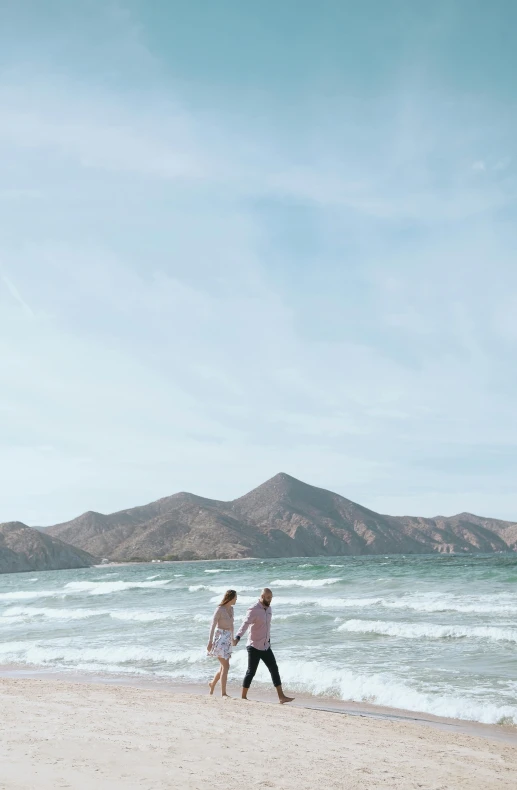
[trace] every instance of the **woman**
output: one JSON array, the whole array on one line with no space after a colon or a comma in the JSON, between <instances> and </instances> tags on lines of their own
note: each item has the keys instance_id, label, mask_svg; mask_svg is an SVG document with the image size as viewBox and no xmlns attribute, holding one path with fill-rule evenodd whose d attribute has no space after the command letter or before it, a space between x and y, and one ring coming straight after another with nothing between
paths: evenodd
<instances>
[{"instance_id":1,"label":"woman","mask_svg":"<svg viewBox=\"0 0 517 790\"><path fill-rule=\"evenodd\" d=\"M221 681L221 693L223 697L227 697L226 688L231 655L234 642L234 613L233 608L237 600L237 592L231 589L226 591L223 598L215 611L212 622L207 650L209 655L217 657L221 666L210 683L209 681L210 693L212 695L219 680Z\"/></svg>"}]
</instances>

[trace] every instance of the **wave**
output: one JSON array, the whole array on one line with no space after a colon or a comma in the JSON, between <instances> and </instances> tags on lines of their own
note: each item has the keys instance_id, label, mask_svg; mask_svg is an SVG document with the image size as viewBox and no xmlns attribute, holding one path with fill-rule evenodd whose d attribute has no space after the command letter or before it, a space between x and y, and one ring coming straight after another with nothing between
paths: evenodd
<instances>
[{"instance_id":1,"label":"wave","mask_svg":"<svg viewBox=\"0 0 517 790\"><path fill-rule=\"evenodd\" d=\"M275 596L274 603L286 605L301 605L318 606L324 608L339 609L354 608L358 609L378 607L395 610L409 610L426 613L455 612L470 614L515 614L515 603L510 601L486 603L480 601L472 603L463 602L449 598L442 600L430 600L406 599L402 598L398 600L388 599L381 597L362 597L354 598L328 597L304 597L296 598L279 595Z\"/></svg>"},{"instance_id":2,"label":"wave","mask_svg":"<svg viewBox=\"0 0 517 790\"><path fill-rule=\"evenodd\" d=\"M207 570L204 570L204 573L211 574L217 574L225 571L223 570L225 569L211 569Z\"/></svg>"},{"instance_id":3,"label":"wave","mask_svg":"<svg viewBox=\"0 0 517 790\"><path fill-rule=\"evenodd\" d=\"M497 703L489 699L483 700L479 697L459 696L456 691L443 689L437 694L417 689L388 674L375 674L363 675L349 670L328 668L318 662L300 662L286 661L281 663L282 675L285 688L298 689L312 694L337 696L344 701L366 702L393 708L422 712L444 717L483 722L489 724L517 724L517 706Z\"/></svg>"},{"instance_id":4,"label":"wave","mask_svg":"<svg viewBox=\"0 0 517 790\"><path fill-rule=\"evenodd\" d=\"M213 586L201 584L193 585L188 587L189 592L194 592L207 591L215 593L222 595L229 589L227 585L223 586ZM239 600L243 600L240 597L240 591L259 591L261 587L257 586L238 586L236 588L239 595Z\"/></svg>"},{"instance_id":5,"label":"wave","mask_svg":"<svg viewBox=\"0 0 517 790\"><path fill-rule=\"evenodd\" d=\"M109 617L114 620L127 621L152 622L169 619L177 619L178 615L170 612L125 610L117 611L105 609L94 609L82 608L76 609L24 607L11 607L2 613L0 621L5 618L9 623L24 622L33 619L44 619L65 621L86 619L96 617Z\"/></svg>"},{"instance_id":6,"label":"wave","mask_svg":"<svg viewBox=\"0 0 517 790\"><path fill-rule=\"evenodd\" d=\"M315 588L321 587L337 583L343 580L340 578L326 578L328 579L305 580L298 580L294 579L290 580L276 580L270 583L272 587L292 587Z\"/></svg>"},{"instance_id":7,"label":"wave","mask_svg":"<svg viewBox=\"0 0 517 790\"><path fill-rule=\"evenodd\" d=\"M64 597L65 593L61 590L49 590L37 591L33 590L31 591L21 591L4 593L0 593L0 601L4 600L5 601L28 600L40 598L57 597Z\"/></svg>"},{"instance_id":8,"label":"wave","mask_svg":"<svg viewBox=\"0 0 517 790\"><path fill-rule=\"evenodd\" d=\"M43 618L59 620L73 620L86 619L91 617L108 615L109 611L105 610L87 609L69 609L26 607L10 607L3 612L1 617L7 619L11 622L23 622L28 619L37 618Z\"/></svg>"},{"instance_id":9,"label":"wave","mask_svg":"<svg viewBox=\"0 0 517 790\"><path fill-rule=\"evenodd\" d=\"M244 596L239 593L238 600L239 604L252 604L258 602L258 595L252 596ZM219 595L214 596L210 598L210 603L219 603L220 599L220 592Z\"/></svg>"},{"instance_id":10,"label":"wave","mask_svg":"<svg viewBox=\"0 0 517 790\"><path fill-rule=\"evenodd\" d=\"M336 630L351 633L374 634L411 639L461 639L468 638L485 639L495 641L505 641L517 643L517 628L490 626L463 626L457 625L421 624L359 620L349 620L339 626Z\"/></svg>"},{"instance_id":11,"label":"wave","mask_svg":"<svg viewBox=\"0 0 517 790\"><path fill-rule=\"evenodd\" d=\"M97 664L98 669L107 664L112 665L123 665L143 663L166 664L193 664L206 658L206 650L202 648L194 650L173 651L163 647L159 648L142 645L109 645L96 647L80 646L74 643L58 645L52 644L45 645L38 642L23 642L0 643L0 653L4 660L9 659L29 664L44 666L50 664L57 665L61 664L77 666L78 662L88 662Z\"/></svg>"},{"instance_id":12,"label":"wave","mask_svg":"<svg viewBox=\"0 0 517 790\"><path fill-rule=\"evenodd\" d=\"M432 597L428 600L410 599L391 600L382 598L378 599L378 603L385 608L394 609L409 609L420 612L435 613L451 611L467 614L513 614L515 610L515 604L514 600L503 599L497 595L493 596L480 596L474 601L444 595Z\"/></svg>"},{"instance_id":13,"label":"wave","mask_svg":"<svg viewBox=\"0 0 517 790\"><path fill-rule=\"evenodd\" d=\"M298 661L285 652L279 651L278 657L285 688L320 696L324 695L347 701L367 702L388 707L429 713L434 715L490 723L517 723L517 705L496 698L499 690L476 689L469 693L453 687L448 683L442 683L431 690L419 682L412 683L391 673L364 673L341 667L332 667L322 661ZM197 649L171 649L166 645L130 644L84 645L76 638L62 642L22 641L0 642L0 662L25 664L66 669L80 669L113 673L149 674L192 681L204 679L208 669L205 649L202 645ZM238 677L244 670L246 662L246 650L235 652L232 662L233 673ZM269 685L271 680L263 666L256 675L255 683ZM196 615L194 619L200 622L203 615Z\"/></svg>"},{"instance_id":14,"label":"wave","mask_svg":"<svg viewBox=\"0 0 517 790\"><path fill-rule=\"evenodd\" d=\"M149 622L154 622L171 619L177 619L179 615L170 612L148 611L124 611L114 612L110 612L110 617L115 620L126 621Z\"/></svg>"},{"instance_id":15,"label":"wave","mask_svg":"<svg viewBox=\"0 0 517 790\"><path fill-rule=\"evenodd\" d=\"M194 615L193 619L195 622L204 623L211 623L214 616L210 615L204 615L198 613Z\"/></svg>"},{"instance_id":16,"label":"wave","mask_svg":"<svg viewBox=\"0 0 517 790\"><path fill-rule=\"evenodd\" d=\"M68 592L76 593L85 592L91 595L106 595L133 589L151 589L164 586L170 584L170 579L165 580L138 582L127 582L123 581L105 582L70 582L66 584L64 590Z\"/></svg>"},{"instance_id":17,"label":"wave","mask_svg":"<svg viewBox=\"0 0 517 790\"><path fill-rule=\"evenodd\" d=\"M445 717L477 721L490 724L500 723L517 724L517 705L499 703L487 694L470 695L444 685L435 692L416 687L389 673L365 674L342 668L334 668L317 661L294 661L278 655L284 687L318 696L331 696L346 701L367 702L392 708L423 712ZM199 680L205 677L207 670L205 649L172 650L162 646L128 645L83 646L71 640L66 644L43 644L35 641L0 643L0 656L5 663L14 662L35 665L124 673L150 673L166 677L181 677L188 680ZM238 675L243 671L246 663L245 650L235 654L232 668ZM260 668L254 683L270 685L270 679L266 669Z\"/></svg>"},{"instance_id":18,"label":"wave","mask_svg":"<svg viewBox=\"0 0 517 790\"><path fill-rule=\"evenodd\" d=\"M323 608L343 608L359 606L364 606L366 601L375 601L378 599L347 599L336 597L310 597L304 596L300 598L280 595L275 596L273 603L275 605L310 606L317 606ZM242 597L238 600L242 601Z\"/></svg>"}]
</instances>

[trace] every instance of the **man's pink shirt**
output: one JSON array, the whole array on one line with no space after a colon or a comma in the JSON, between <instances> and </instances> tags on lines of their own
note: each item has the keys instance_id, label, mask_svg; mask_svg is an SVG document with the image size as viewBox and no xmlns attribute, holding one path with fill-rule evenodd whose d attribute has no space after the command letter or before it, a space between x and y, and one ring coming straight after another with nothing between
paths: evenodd
<instances>
[{"instance_id":1,"label":"man's pink shirt","mask_svg":"<svg viewBox=\"0 0 517 790\"><path fill-rule=\"evenodd\" d=\"M249 628L247 647L253 647L259 650L267 650L270 646L270 633L272 614L271 607L266 607L259 601L248 609L245 619L237 633L237 637L242 637Z\"/></svg>"}]
</instances>

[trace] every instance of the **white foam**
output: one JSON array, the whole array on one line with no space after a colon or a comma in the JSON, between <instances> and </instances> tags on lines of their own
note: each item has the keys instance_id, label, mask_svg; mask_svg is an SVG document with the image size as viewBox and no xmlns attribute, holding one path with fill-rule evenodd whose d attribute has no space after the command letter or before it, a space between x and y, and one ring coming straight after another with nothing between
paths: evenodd
<instances>
[{"instance_id":1,"label":"white foam","mask_svg":"<svg viewBox=\"0 0 517 790\"><path fill-rule=\"evenodd\" d=\"M336 597L310 597L304 596L299 598L281 595L276 595L273 601L274 605L312 606L318 606L322 608L340 609L341 608L358 608L366 606L370 606L378 603L380 599L372 598L348 598L348 599ZM242 601L242 597L238 600Z\"/></svg>"},{"instance_id":2,"label":"white foam","mask_svg":"<svg viewBox=\"0 0 517 790\"><path fill-rule=\"evenodd\" d=\"M33 642L15 641L8 642L0 641L0 656L2 656L4 661L6 661L11 658L15 657L19 660L26 662L23 657L29 649L38 643Z\"/></svg>"},{"instance_id":3,"label":"white foam","mask_svg":"<svg viewBox=\"0 0 517 790\"><path fill-rule=\"evenodd\" d=\"M469 614L510 614L515 612L515 603L510 601L506 603L496 601L483 603L481 598L474 602L468 602L463 599L444 596L442 598L431 600L405 599L393 600L380 599L379 604L385 608L392 609L408 609L420 612L435 613L448 611Z\"/></svg>"},{"instance_id":4,"label":"white foam","mask_svg":"<svg viewBox=\"0 0 517 790\"><path fill-rule=\"evenodd\" d=\"M178 615L171 613L156 611L114 611L110 613L111 618L115 620L125 621L148 622L155 622L170 619L177 619Z\"/></svg>"},{"instance_id":5,"label":"white foam","mask_svg":"<svg viewBox=\"0 0 517 790\"><path fill-rule=\"evenodd\" d=\"M249 604L256 603L259 597L255 596L245 596L239 594L238 599L239 604ZM210 598L210 603L219 603L220 599L220 594Z\"/></svg>"},{"instance_id":6,"label":"white foam","mask_svg":"<svg viewBox=\"0 0 517 790\"><path fill-rule=\"evenodd\" d=\"M5 657L10 657L22 662L41 666L50 665L72 665L76 668L79 663L86 662L95 663L98 669L106 665L116 666L118 670L119 665L132 665L141 662L146 662L164 664L191 664L202 661L206 656L206 650L202 648L194 650L175 651L162 647L152 647L145 645L129 645L79 646L71 640L67 643L61 644L43 644L36 642L14 642L4 645L0 645L0 653Z\"/></svg>"},{"instance_id":7,"label":"white foam","mask_svg":"<svg viewBox=\"0 0 517 790\"><path fill-rule=\"evenodd\" d=\"M474 626L444 625L428 623L406 623L362 620L352 619L340 625L337 630L342 632L372 634L376 634L407 639L461 639L466 638L485 639L495 641L507 641L517 643L517 628L490 626Z\"/></svg>"},{"instance_id":8,"label":"white foam","mask_svg":"<svg viewBox=\"0 0 517 790\"><path fill-rule=\"evenodd\" d=\"M86 592L90 595L107 595L133 589L150 589L167 585L171 582L166 578L165 580L138 582L127 582L123 581L105 582L71 582L65 585L65 590L74 593Z\"/></svg>"},{"instance_id":9,"label":"white foam","mask_svg":"<svg viewBox=\"0 0 517 790\"><path fill-rule=\"evenodd\" d=\"M438 716L491 723L517 723L517 705L500 705L489 699L474 698L467 695L461 697L455 692L447 693L443 690L437 694L414 688L389 674L372 674L364 675L345 669L330 669L317 662L280 662L284 689L298 689L318 695L337 695L340 699L367 702L389 707L429 713Z\"/></svg>"},{"instance_id":10,"label":"white foam","mask_svg":"<svg viewBox=\"0 0 517 790\"><path fill-rule=\"evenodd\" d=\"M515 614L515 602L508 600L498 602L496 601L484 603L480 599L476 602L467 602L462 599L449 597L424 599L415 597L411 598L388 599L383 597L361 597L355 598L327 597L308 597L294 598L279 595L275 596L274 603L288 605L313 605L325 608L339 609L354 608L358 609L365 608L378 607L386 609L401 610L405 609L420 612L429 613L452 612L480 614Z\"/></svg>"},{"instance_id":11,"label":"white foam","mask_svg":"<svg viewBox=\"0 0 517 790\"><path fill-rule=\"evenodd\" d=\"M200 614L199 613L194 615L193 619L195 622L204 623L211 623L214 616L210 615L206 615Z\"/></svg>"},{"instance_id":12,"label":"white foam","mask_svg":"<svg viewBox=\"0 0 517 790\"><path fill-rule=\"evenodd\" d=\"M204 570L204 573L211 574L217 574L225 571L223 570L225 569L211 569L207 570Z\"/></svg>"},{"instance_id":13,"label":"white foam","mask_svg":"<svg viewBox=\"0 0 517 790\"><path fill-rule=\"evenodd\" d=\"M107 609L82 608L76 609L24 607L10 607L4 611L0 617L0 623L3 619L9 623L24 622L33 619L40 618L52 620L60 620L65 621L86 619L96 617L109 617L114 620L144 622L152 622L170 619L176 619L181 616L174 612L129 610L114 611Z\"/></svg>"},{"instance_id":14,"label":"white foam","mask_svg":"<svg viewBox=\"0 0 517 790\"><path fill-rule=\"evenodd\" d=\"M64 597L64 594L62 590L51 590L37 591L31 590L33 591L18 591L14 592L0 593L0 600L10 601L21 600L28 600L40 598L57 597Z\"/></svg>"},{"instance_id":15,"label":"white foam","mask_svg":"<svg viewBox=\"0 0 517 790\"><path fill-rule=\"evenodd\" d=\"M271 587L291 587L314 588L322 587L340 582L343 579L337 578L325 578L327 579L303 580L292 579L290 580L276 580L271 583Z\"/></svg>"},{"instance_id":16,"label":"white foam","mask_svg":"<svg viewBox=\"0 0 517 790\"><path fill-rule=\"evenodd\" d=\"M229 589L228 586L212 586L200 584L188 586L189 592L194 592L207 591L215 593L222 595ZM242 591L260 590L260 588L256 586L239 586L237 590L238 594Z\"/></svg>"},{"instance_id":17,"label":"white foam","mask_svg":"<svg viewBox=\"0 0 517 790\"><path fill-rule=\"evenodd\" d=\"M11 607L2 612L2 618L6 618L11 622L23 622L28 619L39 618L43 618L55 620L75 620L86 619L91 617L104 616L109 614L109 610L85 609L76 609L25 607Z\"/></svg>"}]
</instances>

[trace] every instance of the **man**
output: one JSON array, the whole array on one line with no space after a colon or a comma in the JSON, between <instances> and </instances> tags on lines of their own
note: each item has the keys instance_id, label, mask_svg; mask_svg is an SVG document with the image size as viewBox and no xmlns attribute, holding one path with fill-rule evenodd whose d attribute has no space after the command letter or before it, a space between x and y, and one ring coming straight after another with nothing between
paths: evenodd
<instances>
[{"instance_id":1,"label":"man","mask_svg":"<svg viewBox=\"0 0 517 790\"><path fill-rule=\"evenodd\" d=\"M242 699L247 700L247 693L259 664L260 660L264 661L271 675L272 680L278 694L279 702L283 704L291 702L294 698L288 697L284 694L275 657L270 645L270 632L272 613L270 606L273 596L272 591L268 588L264 588L258 602L249 609L245 618L234 640L236 645L249 627L247 646L248 656L248 668L243 682Z\"/></svg>"}]
</instances>

